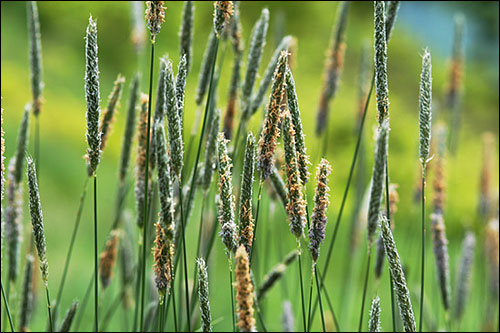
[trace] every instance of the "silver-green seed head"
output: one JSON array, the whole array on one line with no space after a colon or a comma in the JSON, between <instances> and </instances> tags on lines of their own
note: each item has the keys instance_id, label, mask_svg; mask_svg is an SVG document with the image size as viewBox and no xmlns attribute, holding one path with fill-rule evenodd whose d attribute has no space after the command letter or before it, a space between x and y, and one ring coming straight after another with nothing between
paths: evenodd
<instances>
[{"instance_id":1,"label":"silver-green seed head","mask_svg":"<svg viewBox=\"0 0 500 333\"><path fill-rule=\"evenodd\" d=\"M146 1L146 5L147 7L146 12L146 16L147 26L150 31L151 35L151 39L154 44L155 41L155 36L160 33L161 26L165 19L165 11L166 7L164 7L164 1Z\"/></svg>"},{"instance_id":2,"label":"silver-green seed head","mask_svg":"<svg viewBox=\"0 0 500 333\"><path fill-rule=\"evenodd\" d=\"M29 195L29 204L31 217L31 221L33 228L33 233L40 263L39 263L42 275L42 279L47 287L48 281L48 264L46 254L46 246L43 222L43 217L37 180L35 164L31 157L27 157L27 161L28 167L27 171Z\"/></svg>"},{"instance_id":3,"label":"silver-green seed head","mask_svg":"<svg viewBox=\"0 0 500 333\"><path fill-rule=\"evenodd\" d=\"M375 76L376 96L378 119L380 125L389 115L389 107L387 69L387 51L385 15L385 6L384 1L374 1L374 22L375 28L374 39L375 43L374 46Z\"/></svg>"},{"instance_id":4,"label":"silver-green seed head","mask_svg":"<svg viewBox=\"0 0 500 333\"><path fill-rule=\"evenodd\" d=\"M183 166L183 141L181 124L176 95L176 89L171 61L168 61L166 71L167 71L166 82L166 114L168 125L168 133L171 161L172 168L176 176L180 179Z\"/></svg>"},{"instance_id":5,"label":"silver-green seed head","mask_svg":"<svg viewBox=\"0 0 500 333\"><path fill-rule=\"evenodd\" d=\"M393 279L395 292L396 292L396 298L398 305L405 332L416 332L416 325L408 288L403 270L399 256L389 223L386 217L382 216L380 220L380 226L390 270Z\"/></svg>"},{"instance_id":6,"label":"silver-green seed head","mask_svg":"<svg viewBox=\"0 0 500 333\"><path fill-rule=\"evenodd\" d=\"M419 117L420 139L419 151L421 163L425 166L427 164L429 157L431 134L432 112L431 108L432 106L432 86L431 63L431 56L427 48L426 50L425 48L422 60L422 69L420 85L419 106Z\"/></svg>"},{"instance_id":7,"label":"silver-green seed head","mask_svg":"<svg viewBox=\"0 0 500 333\"><path fill-rule=\"evenodd\" d=\"M221 230L219 234L228 252L231 253L235 251L237 246L237 242L236 225L234 221L234 200L232 184L232 162L229 156L228 157L227 144L228 140L225 139L223 133L219 133L218 140L218 157L219 179L219 222L221 225Z\"/></svg>"},{"instance_id":8,"label":"silver-green seed head","mask_svg":"<svg viewBox=\"0 0 500 333\"><path fill-rule=\"evenodd\" d=\"M380 332L380 314L381 310L380 305L380 299L377 295L373 300L371 306L369 320L368 327L368 331L371 332Z\"/></svg>"},{"instance_id":9,"label":"silver-green seed head","mask_svg":"<svg viewBox=\"0 0 500 333\"><path fill-rule=\"evenodd\" d=\"M194 1L185 1L184 4L183 10L181 27L179 32L180 46L180 53L181 57L185 55L186 63L186 72L188 72L191 67L192 51L192 46L194 27Z\"/></svg>"},{"instance_id":10,"label":"silver-green seed head","mask_svg":"<svg viewBox=\"0 0 500 333\"><path fill-rule=\"evenodd\" d=\"M388 120L385 120L379 128L375 154L369 203L368 216L368 232L367 237L370 250L372 244L375 239L375 235L379 219L381 203L385 186L385 168L388 151L389 125Z\"/></svg>"},{"instance_id":11,"label":"silver-green seed head","mask_svg":"<svg viewBox=\"0 0 500 333\"><path fill-rule=\"evenodd\" d=\"M252 192L254 179L255 161L255 140L252 133L249 133L247 137L241 184L241 188L239 210L239 223L240 245L244 245L248 253L250 253L253 239L254 219L252 213Z\"/></svg>"},{"instance_id":12,"label":"silver-green seed head","mask_svg":"<svg viewBox=\"0 0 500 333\"><path fill-rule=\"evenodd\" d=\"M85 38L86 44L86 63L85 86L87 109L86 115L87 123L87 129L86 136L88 144L87 155L88 175L91 176L96 172L100 157L101 138L99 129L100 107L99 75L98 60L97 29L97 24L90 16Z\"/></svg>"},{"instance_id":13,"label":"silver-green seed head","mask_svg":"<svg viewBox=\"0 0 500 333\"><path fill-rule=\"evenodd\" d=\"M197 258L196 262L198 273L198 277L199 281L198 286L198 293L200 301L201 323L203 332L212 332L212 323L210 306L209 295L209 288L207 268L205 262L204 258Z\"/></svg>"},{"instance_id":14,"label":"silver-green seed head","mask_svg":"<svg viewBox=\"0 0 500 333\"><path fill-rule=\"evenodd\" d=\"M30 49L29 53L30 63L30 74L32 95L33 99L32 104L34 114L36 117L40 113L43 99L42 98L43 83L42 76L42 65L41 40L40 27L37 4L36 1L28 1L27 4L28 24L29 36L29 43Z\"/></svg>"}]
</instances>

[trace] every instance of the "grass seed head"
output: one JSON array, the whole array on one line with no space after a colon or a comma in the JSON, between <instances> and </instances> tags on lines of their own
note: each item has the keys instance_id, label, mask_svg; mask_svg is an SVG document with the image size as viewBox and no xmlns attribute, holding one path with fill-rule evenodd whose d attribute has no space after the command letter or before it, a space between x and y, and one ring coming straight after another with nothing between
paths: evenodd
<instances>
[{"instance_id":1,"label":"grass seed head","mask_svg":"<svg viewBox=\"0 0 500 333\"><path fill-rule=\"evenodd\" d=\"M470 289L470 278L472 271L476 241L474 234L471 232L467 232L462 243L461 257L460 258L455 291L455 298L454 317L459 320L462 318L467 304L467 300Z\"/></svg>"},{"instance_id":2,"label":"grass seed head","mask_svg":"<svg viewBox=\"0 0 500 333\"><path fill-rule=\"evenodd\" d=\"M97 26L97 22L90 17L86 32L86 63L85 86L85 90L87 109L86 115L87 123L87 129L86 136L88 144L86 159L87 159L88 171L89 177L96 172L100 159L101 136L99 129L100 107L99 69L98 64Z\"/></svg>"},{"instance_id":3,"label":"grass seed head","mask_svg":"<svg viewBox=\"0 0 500 333\"><path fill-rule=\"evenodd\" d=\"M237 237L236 230L237 228L234 219L234 200L232 182L232 164L231 159L228 155L227 146L227 141L224 137L224 133L220 132L218 138L218 157L219 179L219 222L221 225L221 230L219 234L229 254L235 251L237 246Z\"/></svg>"},{"instance_id":4,"label":"grass seed head","mask_svg":"<svg viewBox=\"0 0 500 333\"><path fill-rule=\"evenodd\" d=\"M16 282L19 270L20 256L20 246L22 238L23 187L15 181L16 158L15 156L9 161L6 195L7 203L5 207L5 212L3 224L5 227L5 239L7 243L7 250L9 266L8 269L8 281Z\"/></svg>"},{"instance_id":5,"label":"grass seed head","mask_svg":"<svg viewBox=\"0 0 500 333\"><path fill-rule=\"evenodd\" d=\"M433 213L431 216L431 228L433 247L436 263L436 271L439 288L444 308L448 311L450 307L450 288L449 265L449 259L446 234L444 220L443 216L438 213Z\"/></svg>"},{"instance_id":6,"label":"grass seed head","mask_svg":"<svg viewBox=\"0 0 500 333\"><path fill-rule=\"evenodd\" d=\"M319 256L321 243L324 241L327 221L327 211L329 204L329 195L328 178L331 173L331 167L329 163L326 159L322 159L318 167L316 176L317 182L316 190L314 198L314 208L311 217L311 221L309 233L309 249L311 253L313 261L316 262Z\"/></svg>"},{"instance_id":7,"label":"grass seed head","mask_svg":"<svg viewBox=\"0 0 500 333\"><path fill-rule=\"evenodd\" d=\"M485 240L485 247L489 271L490 283L490 292L494 300L498 301L499 291L499 222L498 218L492 218L489 222L486 227Z\"/></svg>"},{"instance_id":8,"label":"grass seed head","mask_svg":"<svg viewBox=\"0 0 500 333\"><path fill-rule=\"evenodd\" d=\"M371 306L369 320L368 327L368 331L371 332L380 332L380 314L381 310L380 305L380 299L377 295L373 300Z\"/></svg>"},{"instance_id":9,"label":"grass seed head","mask_svg":"<svg viewBox=\"0 0 500 333\"><path fill-rule=\"evenodd\" d=\"M241 189L239 211L239 221L240 245L244 245L248 253L250 253L253 239L254 219L252 215L252 192L254 179L255 159L255 141L252 133L249 133L247 137L241 184Z\"/></svg>"},{"instance_id":10,"label":"grass seed head","mask_svg":"<svg viewBox=\"0 0 500 333\"><path fill-rule=\"evenodd\" d=\"M76 313L76 311L78 307L78 301L75 300L67 311L64 317L61 325L59 331L62 332L70 332L71 326Z\"/></svg>"},{"instance_id":11,"label":"grass seed head","mask_svg":"<svg viewBox=\"0 0 500 333\"><path fill-rule=\"evenodd\" d=\"M269 19L269 9L264 8L259 19L255 24L252 31L250 45L248 53L246 72L242 86L242 93L241 97L242 105L245 108L250 105L250 99L256 79L265 43Z\"/></svg>"},{"instance_id":12,"label":"grass seed head","mask_svg":"<svg viewBox=\"0 0 500 333\"><path fill-rule=\"evenodd\" d=\"M155 283L161 298L165 295L167 289L169 288L173 278L173 274L172 270L173 266L174 243L171 239L169 240L167 236L167 230L163 228L160 222L155 224L156 228L156 234L154 250L154 261Z\"/></svg>"},{"instance_id":13,"label":"grass seed head","mask_svg":"<svg viewBox=\"0 0 500 333\"><path fill-rule=\"evenodd\" d=\"M236 252L236 257L235 255L236 263L235 273L236 279L236 297L238 313L238 326L241 332L255 332L254 305L254 294L253 296L254 287L251 279L248 254L243 245L240 245Z\"/></svg>"},{"instance_id":14,"label":"grass seed head","mask_svg":"<svg viewBox=\"0 0 500 333\"><path fill-rule=\"evenodd\" d=\"M144 216L144 204L145 196L144 189L145 181L146 159L147 129L147 118L148 96L144 94L141 94L139 109L139 120L137 134L138 140L138 144L136 156L135 181L135 193L137 212L137 223L140 229L144 224L143 218Z\"/></svg>"},{"instance_id":15,"label":"grass seed head","mask_svg":"<svg viewBox=\"0 0 500 333\"><path fill-rule=\"evenodd\" d=\"M200 106L203 101L206 92L209 84L210 77L212 66L213 61L214 61L217 43L217 39L215 31L211 31L207 43L204 53L200 71L199 76L195 99L196 105Z\"/></svg>"},{"instance_id":16,"label":"grass seed head","mask_svg":"<svg viewBox=\"0 0 500 333\"><path fill-rule=\"evenodd\" d=\"M271 174L274 161L274 153L280 132L278 125L282 117L282 110L286 101L286 87L285 76L287 64L287 54L284 50L280 56L274 75L272 90L268 105L263 127L259 141L258 164L261 171L261 177L264 181Z\"/></svg>"},{"instance_id":17,"label":"grass seed head","mask_svg":"<svg viewBox=\"0 0 500 333\"><path fill-rule=\"evenodd\" d=\"M233 1L215 1L214 4L215 9L214 16L214 28L218 38L220 37L223 30L228 25L233 14Z\"/></svg>"},{"instance_id":18,"label":"grass seed head","mask_svg":"<svg viewBox=\"0 0 500 333\"><path fill-rule=\"evenodd\" d=\"M113 276L113 272L116 262L117 256L118 246L121 236L120 231L116 229L111 231L106 242L104 250L100 255L99 268L99 275L102 288L106 289L109 285Z\"/></svg>"},{"instance_id":19,"label":"grass seed head","mask_svg":"<svg viewBox=\"0 0 500 333\"><path fill-rule=\"evenodd\" d=\"M125 80L125 78L119 74L114 83L114 86L112 91L108 98L108 106L104 112L100 127L101 137L101 152L105 148L107 141L109 135L111 131L111 127L114 121L114 117L116 110L119 106L119 101Z\"/></svg>"},{"instance_id":20,"label":"grass seed head","mask_svg":"<svg viewBox=\"0 0 500 333\"><path fill-rule=\"evenodd\" d=\"M181 27L179 32L180 48L180 53L181 57L185 55L186 65L186 74L191 67L192 55L192 45L194 29L194 1L185 1L184 4L183 10Z\"/></svg>"},{"instance_id":21,"label":"grass seed head","mask_svg":"<svg viewBox=\"0 0 500 333\"><path fill-rule=\"evenodd\" d=\"M34 259L32 255L29 253L26 257L25 268L23 280L21 301L19 317L19 330L22 332L29 332L28 326L32 312L33 308L33 285L32 281L33 275Z\"/></svg>"},{"instance_id":22,"label":"grass seed head","mask_svg":"<svg viewBox=\"0 0 500 333\"><path fill-rule=\"evenodd\" d=\"M400 1L388 1L386 7L385 30L386 28L386 41L388 42L390 39L393 30L400 4Z\"/></svg>"},{"instance_id":23,"label":"grass seed head","mask_svg":"<svg viewBox=\"0 0 500 333\"><path fill-rule=\"evenodd\" d=\"M374 23L375 27L374 40L375 41L374 46L375 75L376 99L378 118L379 125L383 122L383 120L389 117L389 98L387 72L387 43L386 39L385 8L384 1L374 1Z\"/></svg>"},{"instance_id":24,"label":"grass seed head","mask_svg":"<svg viewBox=\"0 0 500 333\"><path fill-rule=\"evenodd\" d=\"M367 236L369 247L370 248L374 240L379 218L382 199L385 186L385 164L387 159L388 149L389 123L386 119L379 128L375 154L375 158L372 176L372 180L370 192L370 197L368 215L368 232Z\"/></svg>"},{"instance_id":25,"label":"grass seed head","mask_svg":"<svg viewBox=\"0 0 500 333\"><path fill-rule=\"evenodd\" d=\"M204 258L197 258L196 262L198 273L198 277L199 281L198 286L198 293L200 302L201 322L203 332L212 332L212 324L210 304L209 297L209 289L208 276L206 264Z\"/></svg>"},{"instance_id":26,"label":"grass seed head","mask_svg":"<svg viewBox=\"0 0 500 333\"><path fill-rule=\"evenodd\" d=\"M300 176L298 168L297 157L295 149L295 133L289 113L286 112L283 123L283 137L285 152L285 156L287 179L287 187L288 191L286 208L290 224L290 230L299 240L302 236L306 221L305 203L301 189Z\"/></svg>"},{"instance_id":27,"label":"grass seed head","mask_svg":"<svg viewBox=\"0 0 500 333\"><path fill-rule=\"evenodd\" d=\"M156 36L160 32L161 26L165 20L165 12L166 8L164 5L164 1L147 1L146 4L147 7L146 12L146 16L147 26L150 31L151 35L151 39L154 44Z\"/></svg>"},{"instance_id":28,"label":"grass seed head","mask_svg":"<svg viewBox=\"0 0 500 333\"><path fill-rule=\"evenodd\" d=\"M136 74L131 84L130 89L129 98L125 130L123 137L119 169L119 178L121 183L123 184L125 180L128 171L128 167L130 162L130 155L135 128L136 116L136 106L138 98L139 90L139 76L140 75Z\"/></svg>"},{"instance_id":29,"label":"grass seed head","mask_svg":"<svg viewBox=\"0 0 500 333\"><path fill-rule=\"evenodd\" d=\"M44 85L42 79L42 66L41 39L39 18L37 5L36 1L28 1L27 4L28 26L29 34L29 44L30 48L29 52L30 66L30 73L32 96L33 97L32 106L34 115L37 117L41 110L43 100L42 96L42 92Z\"/></svg>"},{"instance_id":30,"label":"grass seed head","mask_svg":"<svg viewBox=\"0 0 500 333\"><path fill-rule=\"evenodd\" d=\"M422 60L422 69L420 85L419 108L420 145L419 146L420 160L424 168L428 162L429 156L431 136L432 110L431 111L432 97L432 86L431 63L431 53L425 48Z\"/></svg>"},{"instance_id":31,"label":"grass seed head","mask_svg":"<svg viewBox=\"0 0 500 333\"><path fill-rule=\"evenodd\" d=\"M42 278L46 287L48 283L48 264L46 254L46 246L43 222L43 217L38 186L34 161L28 155L27 160L28 167L27 171L29 195L29 204L34 238L39 258L40 263L39 263L42 275Z\"/></svg>"},{"instance_id":32,"label":"grass seed head","mask_svg":"<svg viewBox=\"0 0 500 333\"><path fill-rule=\"evenodd\" d=\"M394 239L387 218L382 216L380 220L380 226L390 270L393 280L396 297L405 332L416 332L416 325L409 292L404 273Z\"/></svg>"}]
</instances>

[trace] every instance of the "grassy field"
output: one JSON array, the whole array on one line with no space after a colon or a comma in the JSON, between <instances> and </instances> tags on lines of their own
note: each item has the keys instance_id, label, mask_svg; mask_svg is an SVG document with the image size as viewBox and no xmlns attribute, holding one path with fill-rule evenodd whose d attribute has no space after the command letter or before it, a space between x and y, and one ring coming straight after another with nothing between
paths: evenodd
<instances>
[{"instance_id":1,"label":"grassy field","mask_svg":"<svg viewBox=\"0 0 500 333\"><path fill-rule=\"evenodd\" d=\"M452 305L455 300L455 291L462 241L467 230L474 231L476 242L469 294L463 319L459 322L452 317L451 331L498 330L498 294L491 293L485 227L490 219L478 214L481 176L484 171L483 134L490 131L494 137L488 171L491 177L488 183L498 228L498 134L499 124L498 65L498 3L466 4L402 3L388 48L388 77L390 108L389 176L391 183L398 184L399 201L394 220L394 236L405 272L415 315L419 318L421 209L419 200L414 198L415 187L420 180L419 143L419 89L422 55L426 46L432 53L433 101L433 124L444 123L450 128L451 111L446 107L445 96L449 80L454 15L461 10L466 18L466 49L461 128L456 154L446 154L446 203L444 215L449 253ZM41 29L44 104L40 117L39 187L44 217L51 297L57 294L82 189L87 176L84 155L86 150L85 51L85 31L90 13L97 20L99 55L101 106L104 110L116 76L121 73L126 80L113 128L99 165L98 190L99 246L105 243L114 218L118 181L118 167L129 97L129 88L134 72L141 71L140 92L148 93L150 49L147 36L145 46L137 55L131 40L132 19L130 2L48 2L38 2ZM290 34L297 38L293 70L307 150L312 162L310 170L314 175L320 158L325 157L332 166L326 238L318 260L318 269L322 271L347 181L357 137L359 67L362 45L367 44L370 51L369 62L373 67L373 3L352 1L347 20L345 62L338 92L330 104L328 147L325 156L321 156L324 138L315 136L317 110L322 87L325 57L336 20L337 2L241 2L240 11L244 46L242 80L245 71L252 27L265 6L270 12L269 28L259 71L261 76L282 35ZM25 103L31 101L28 30L26 20L26 2L1 2L1 87L6 164L15 153L17 137ZM351 225L356 219L352 212L359 206L354 179L345 207L324 287L328 292L341 329L347 332L358 328L366 261L366 227L360 227L358 244L352 242ZM267 272L297 246L294 237L289 231L287 213L267 180L263 187L252 265L255 284L259 286ZM59 319L74 300L82 301L94 270L92 187L90 183L60 310ZM268 331L282 331L283 301L290 300L295 318L295 330L303 330L298 262L293 262L280 280L259 303L263 321ZM184 113L184 142L187 147L196 112L195 95L203 53L213 24L212 2L195 2L194 34L192 67L187 78ZM224 246L217 235L207 264L214 331L230 331L232 327L228 267ZM440 296L429 225L432 208L435 159L430 161L428 174L426 218L427 224L425 281L424 330L448 329ZM204 224L203 244L207 244L210 236L205 226L218 225L216 171L208 196L204 198L202 189L195 194L193 208L186 227L187 267L190 291L193 287L199 222ZM160 56L168 54L176 73L179 60L179 33L183 2L167 2L165 21L156 40L153 97L154 110ZM367 329L371 301L377 294L381 300L381 324L384 331L391 331L391 298L388 267L386 262L381 279L376 283L372 271L367 290L363 328ZM20 274L15 284L10 287L10 307L17 324L25 258L30 242L31 229L27 184L24 193ZM368 188L372 171L377 121L374 93L368 108L362 143L364 161L362 193ZM219 45L219 60L224 53L218 85L217 106L225 115L234 52L229 43ZM35 268L33 313L28 327L33 331L45 329L47 320L44 291L38 268ZM137 141L134 135L124 216L132 221L134 238L138 238L139 230L135 225L136 209L133 185ZM101 318L112 307L122 288L119 261L110 286L100 293ZM134 306L126 311L119 306L107 325L108 330L131 331ZM185 323L182 268L180 264L175 283L178 323ZM302 239L302 268L307 301L311 277L311 261L306 238ZM146 297L156 306L157 293L153 279L152 240L148 245L146 271L151 281ZM251 119L248 129L258 140L265 112L262 106ZM80 330L91 330L94 322L92 294L81 321ZM234 162L233 178L234 194L239 197L242 159ZM193 167L196 144L188 157L185 149L185 185ZM312 210L316 180L312 177L306 187L309 214ZM34 154L35 120L31 117L27 154ZM8 261L2 238L2 281L6 286ZM327 330L335 329L331 312L322 296ZM260 172L256 171L253 194L253 208L255 217ZM194 331L200 327L199 308L197 303L194 312ZM317 311L311 330L319 331L323 328ZM433 8L440 13L439 22L427 21ZM174 327L170 308L165 328L170 332ZM2 330L9 331L2 301ZM498 268L498 234L496 230L496 263ZM2 214L6 208L6 199L2 197ZM257 330L263 330L262 322L257 319ZM277 150L284 149L281 138ZM264 103L268 103L269 88Z\"/></svg>"}]
</instances>

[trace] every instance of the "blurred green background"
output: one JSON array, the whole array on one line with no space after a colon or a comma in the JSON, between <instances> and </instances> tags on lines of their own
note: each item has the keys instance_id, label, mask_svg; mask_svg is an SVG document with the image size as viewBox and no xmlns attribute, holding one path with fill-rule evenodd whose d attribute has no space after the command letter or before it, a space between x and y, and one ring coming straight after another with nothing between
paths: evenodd
<instances>
[{"instance_id":1,"label":"blurred green background","mask_svg":"<svg viewBox=\"0 0 500 333\"><path fill-rule=\"evenodd\" d=\"M481 134L486 131L493 132L498 143L499 114L498 77L498 2L402 2L388 51L391 127L389 164L391 182L399 184L400 205L396 218L395 237L401 257L408 268L408 280L416 313L418 304L416 292L419 282L419 205L413 201L413 190L419 175L418 148L418 91L422 49L428 46L432 53L434 111L437 118L448 119L447 110L443 108L453 36L453 16L460 11L466 16L466 59L462 127L457 155L448 159L448 186L446 222L450 251L451 276L453 284L460 244L466 229L476 225L482 150ZM99 240L103 243L113 219L117 181L117 170L131 77L138 68L145 74L149 64L149 47L137 57L131 42L131 7L129 2L47 2L38 2L42 37L44 96L45 101L40 118L41 133L40 188L48 250L51 292L56 294L86 172L83 156L86 151L84 77L84 37L89 15L97 18L102 108L119 72L127 78L117 119L99 167ZM270 23L260 73L262 73L282 34L292 34L298 38L298 51L294 73L308 149L317 164L320 143L314 133L325 55L332 31L338 4L334 2L264 2L244 1L240 8L244 43L247 48L251 29L264 6L270 9ZM333 166L329 220L323 254L327 248L346 182L355 142L354 126L356 122L360 49L364 42L373 43L373 15L371 2L353 2L348 17L345 66L340 89L331 106L329 151L326 156ZM18 128L24 106L31 99L25 2L1 1L1 90L7 161L14 154ZM343 330L356 329L358 319L365 259L364 240L356 253L348 253L349 233L354 192L351 191L326 284ZM271 208L264 193L257 243L262 249L256 280L261 281L266 271L296 245L279 202ZM61 310L65 310L72 300L82 298L92 272L93 244L92 206L87 198ZM193 50L193 65L187 81L185 113L185 141L191 130L196 108L194 98L200 64L212 22L212 2L195 2L195 28ZM227 265L221 241L216 239L209 269L213 320L223 319L215 326L215 330L231 329ZM292 302L296 320L296 329L300 328L300 301L296 263L288 269L283 288L275 287L262 305L268 330L280 330L281 303L286 289ZM470 302L462 330L480 330L484 318L486 288L483 260L478 249ZM183 2L168 1L166 20L157 39L156 55L168 54L176 66L179 56L178 34ZM429 236L426 285L429 313L440 314L439 328L444 325ZM197 231L202 197L199 192L187 231L189 274L192 279ZM387 270L378 288L370 286L368 300L378 293L382 300L382 326L390 328L390 303ZM233 51L228 46L219 84L219 106L225 112ZM374 98L367 117L365 137L368 176L371 172L375 117ZM32 329L45 327L46 309L40 296L32 322ZM101 298L105 310L120 287L116 277L111 286ZM498 153L495 147L493 190L498 190ZM251 130L258 136L263 109L252 120ZM23 224L26 241L30 227L26 197ZM118 311L110 328L123 329L122 312ZM90 330L93 314L89 307L81 328ZM129 191L127 206L135 218L134 195ZM147 76L143 74L140 89L147 92ZM314 183L308 184L308 198L312 201ZM213 197L207 201L213 214L216 208ZM350 284L346 284L349 265L353 265ZM319 316L315 321L315 329L320 329ZM32 134L28 152L33 152ZM432 197L432 190L428 189L428 202ZM324 254L318 262L323 266Z\"/></svg>"}]
</instances>

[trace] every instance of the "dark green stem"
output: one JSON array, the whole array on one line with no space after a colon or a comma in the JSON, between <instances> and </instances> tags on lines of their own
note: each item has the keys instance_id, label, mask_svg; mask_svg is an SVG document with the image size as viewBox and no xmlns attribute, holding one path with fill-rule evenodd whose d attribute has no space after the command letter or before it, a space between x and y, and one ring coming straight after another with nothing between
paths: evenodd
<instances>
[{"instance_id":1,"label":"dark green stem","mask_svg":"<svg viewBox=\"0 0 500 333\"><path fill-rule=\"evenodd\" d=\"M82 212L87 191L88 182L91 177L87 177L85 181L83 191L80 197L79 206L77 213L75 222L72 234L68 251L66 257L62 277L57 295L53 313L54 321L58 320L57 319L58 308L60 303L69 267L69 265L76 237L80 222Z\"/></svg>"},{"instance_id":2,"label":"dark green stem","mask_svg":"<svg viewBox=\"0 0 500 333\"><path fill-rule=\"evenodd\" d=\"M254 250L255 239L257 231L257 227L259 218L259 214L261 198L263 183L262 177L259 185L259 190L258 195L256 212L255 225L252 240L252 247L251 245L249 260L250 266L251 268L252 261L252 257Z\"/></svg>"},{"instance_id":3,"label":"dark green stem","mask_svg":"<svg viewBox=\"0 0 500 333\"><path fill-rule=\"evenodd\" d=\"M144 193L145 197L144 204L143 233L142 256L143 260L142 261L141 273L142 277L141 286L141 301L140 322L139 326L141 331L143 331L144 317L145 286L145 281L146 249L147 236L148 224L148 194L149 172L149 163L150 135L151 112L152 98L153 77L154 57L154 48L155 44L152 40L151 47L150 74L149 87L148 109L146 150L145 177L145 191Z\"/></svg>"},{"instance_id":4,"label":"dark green stem","mask_svg":"<svg viewBox=\"0 0 500 333\"><path fill-rule=\"evenodd\" d=\"M231 310L232 318L233 332L236 332L235 313L234 310L234 299L233 286L232 281L233 283L232 275L232 271L231 256L232 255L228 254L229 274L230 280L229 278L231 297Z\"/></svg>"},{"instance_id":5,"label":"dark green stem","mask_svg":"<svg viewBox=\"0 0 500 333\"><path fill-rule=\"evenodd\" d=\"M386 214L390 225L394 225L391 223L392 219L390 208L390 203L389 180L389 174L388 161L386 158L385 169L385 185L386 207ZM392 318L393 332L396 332L396 322L395 307L394 296L393 283L392 274L389 274L390 280L391 303L391 310Z\"/></svg>"},{"instance_id":6,"label":"dark green stem","mask_svg":"<svg viewBox=\"0 0 500 333\"><path fill-rule=\"evenodd\" d=\"M136 332L137 330L137 324L139 308L140 287L141 285L141 269L142 265L141 250L141 246L139 243L138 250L138 257L137 255L138 260L137 275L136 279L135 298L135 305L133 321L133 331ZM139 230L139 235L141 234L140 231L142 230Z\"/></svg>"},{"instance_id":7,"label":"dark green stem","mask_svg":"<svg viewBox=\"0 0 500 333\"><path fill-rule=\"evenodd\" d=\"M198 144L198 147L195 162L193 168L193 176L192 176L190 189L188 192L187 204L186 209L189 209L193 197L194 189L197 178L197 173L199 160L201 152L202 144L205 133L207 119L208 113L208 109L210 108L213 92L213 78L214 74L219 42L218 37L216 40L216 44L215 48L214 57L211 69L210 81L208 95L205 108L201 132ZM189 214L185 214L186 216Z\"/></svg>"},{"instance_id":8,"label":"dark green stem","mask_svg":"<svg viewBox=\"0 0 500 333\"><path fill-rule=\"evenodd\" d=\"M300 240L297 240L298 259L299 269L300 284L301 296L302 310L303 324L304 332L306 332L306 320L305 307L305 303L303 285L302 265L301 262L301 251Z\"/></svg>"},{"instance_id":9,"label":"dark green stem","mask_svg":"<svg viewBox=\"0 0 500 333\"><path fill-rule=\"evenodd\" d=\"M94 297L95 315L94 313L95 328L96 332L99 332L98 327L98 307L99 303L98 296L98 245L97 216L97 177L94 172Z\"/></svg>"},{"instance_id":10,"label":"dark green stem","mask_svg":"<svg viewBox=\"0 0 500 333\"><path fill-rule=\"evenodd\" d=\"M353 158L352 160L348 178L347 182L342 199L338 215L336 221L332 237L332 240L329 246L327 254L326 262L325 266L321 275L321 286L323 287L325 278L327 273L336 238L342 215L344 209L352 178L361 144L362 135L368 107L371 95L373 90L374 84L374 75L372 76L370 88L367 96L359 128L358 136ZM317 304L316 301L313 311L313 318Z\"/></svg>"},{"instance_id":11,"label":"dark green stem","mask_svg":"<svg viewBox=\"0 0 500 333\"><path fill-rule=\"evenodd\" d=\"M422 332L423 314L424 292L424 282L425 260L425 187L426 167L425 162L422 166L422 181L421 202L422 212L421 235L421 276L420 299L420 305L419 332Z\"/></svg>"},{"instance_id":12,"label":"dark green stem","mask_svg":"<svg viewBox=\"0 0 500 333\"><path fill-rule=\"evenodd\" d=\"M3 282L3 278L1 281L1 289L2 295L4 302L9 322L11 328L11 332L15 332L13 323L12 319L8 302L4 289Z\"/></svg>"},{"instance_id":13,"label":"dark green stem","mask_svg":"<svg viewBox=\"0 0 500 333\"><path fill-rule=\"evenodd\" d=\"M309 296L308 313L307 328L307 332L310 332L311 320L312 299L313 293L312 295L313 289L313 276L311 275L310 285L309 292Z\"/></svg>"},{"instance_id":14,"label":"dark green stem","mask_svg":"<svg viewBox=\"0 0 500 333\"><path fill-rule=\"evenodd\" d=\"M34 152L36 167L36 171L37 179L39 179L40 165L40 129L39 118L39 114L35 116L35 133Z\"/></svg>"},{"instance_id":15,"label":"dark green stem","mask_svg":"<svg viewBox=\"0 0 500 333\"><path fill-rule=\"evenodd\" d=\"M319 283L316 265L314 263L314 268L313 275L315 276L317 289L319 302L321 318L322 322L322 326L323 332L326 332L325 322L323 308L321 296L321 287Z\"/></svg>"},{"instance_id":16,"label":"dark green stem","mask_svg":"<svg viewBox=\"0 0 500 333\"><path fill-rule=\"evenodd\" d=\"M186 307L187 319L188 332L192 331L191 330L191 318L189 304L189 291L188 284L187 261L186 241L185 236L185 226L183 209L182 194L182 185L181 177L179 177L178 181L179 201L181 220L182 244L183 258L184 266L183 264L184 272L184 276L185 298L185 303Z\"/></svg>"},{"instance_id":17,"label":"dark green stem","mask_svg":"<svg viewBox=\"0 0 500 333\"><path fill-rule=\"evenodd\" d=\"M371 248L369 248L368 251L368 256L366 270L364 282L363 292L361 308L361 311L359 323L358 332L362 332L362 324L363 320L364 308L366 298L367 288L369 277L370 268L371 256Z\"/></svg>"},{"instance_id":18,"label":"dark green stem","mask_svg":"<svg viewBox=\"0 0 500 333\"><path fill-rule=\"evenodd\" d=\"M51 312L51 308L49 292L48 285L45 286L46 292L46 298L47 302L48 314L49 322L50 332L54 332L53 328L53 324Z\"/></svg>"}]
</instances>

